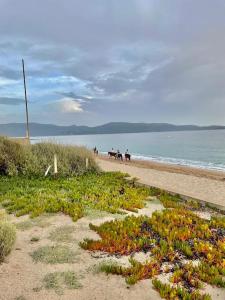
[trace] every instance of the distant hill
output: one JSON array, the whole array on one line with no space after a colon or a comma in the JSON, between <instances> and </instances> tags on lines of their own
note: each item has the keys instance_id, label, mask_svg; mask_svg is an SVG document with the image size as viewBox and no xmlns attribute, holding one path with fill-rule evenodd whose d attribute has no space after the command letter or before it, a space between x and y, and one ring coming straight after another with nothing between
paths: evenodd
<instances>
[{"instance_id":1,"label":"distant hill","mask_svg":"<svg viewBox=\"0 0 225 300\"><path fill-rule=\"evenodd\" d=\"M212 130L216 130L225 129L225 126L208 126L186 125L176 125L165 123L139 123L117 122L113 122L102 125L93 127L85 126L78 126L74 125L68 126L62 126L47 124L31 123L30 128L31 136L47 136L70 135L77 135L100 134L105 134L128 133L155 132L180 131ZM8 124L0 124L0 135L14 136L21 137L25 135L25 123L10 123Z\"/></svg>"}]
</instances>

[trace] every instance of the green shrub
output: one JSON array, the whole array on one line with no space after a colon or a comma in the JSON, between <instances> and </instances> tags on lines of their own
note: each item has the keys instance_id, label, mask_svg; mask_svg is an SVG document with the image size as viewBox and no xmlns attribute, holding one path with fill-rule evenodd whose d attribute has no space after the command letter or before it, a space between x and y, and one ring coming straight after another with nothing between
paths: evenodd
<instances>
[{"instance_id":1,"label":"green shrub","mask_svg":"<svg viewBox=\"0 0 225 300\"><path fill-rule=\"evenodd\" d=\"M0 175L4 175L15 176L20 174L24 174L29 173L29 169L34 161L33 154L32 156L31 148L29 145L25 146L9 139L4 137L0 137Z\"/></svg>"},{"instance_id":2,"label":"green shrub","mask_svg":"<svg viewBox=\"0 0 225 300\"><path fill-rule=\"evenodd\" d=\"M83 174L89 171L95 171L98 169L91 152L84 147L62 145L51 143L40 143L32 145L28 145L19 143L14 140L11 140L5 137L0 137L0 175L17 176L17 175L36 176L43 176L49 165L53 165L53 158L56 153L58 160L58 171L60 176L70 176ZM89 158L89 164L88 171L86 168L86 158ZM50 173L53 172L53 168L51 168Z\"/></svg>"},{"instance_id":3,"label":"green shrub","mask_svg":"<svg viewBox=\"0 0 225 300\"><path fill-rule=\"evenodd\" d=\"M4 259L10 252L11 251L15 241L16 237L16 230L14 225L12 224L11 224L5 220L0 219L0 261L1 263Z\"/></svg>"},{"instance_id":4,"label":"green shrub","mask_svg":"<svg viewBox=\"0 0 225 300\"><path fill-rule=\"evenodd\" d=\"M86 173L86 158L90 159L89 160L89 166L88 171L97 171L97 166L94 160L91 152L84 147L62 145L51 143L40 143L32 145L31 152L32 150L32 155L36 158L38 162L36 167L39 174L43 174L46 170L48 166L53 164L53 158L56 153L58 160L58 170L59 174L68 176L79 175Z\"/></svg>"}]
</instances>

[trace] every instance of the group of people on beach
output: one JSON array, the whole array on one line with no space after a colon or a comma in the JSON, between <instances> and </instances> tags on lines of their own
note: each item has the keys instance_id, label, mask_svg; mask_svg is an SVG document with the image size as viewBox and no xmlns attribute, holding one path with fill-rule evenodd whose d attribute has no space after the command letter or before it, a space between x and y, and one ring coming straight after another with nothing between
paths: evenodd
<instances>
[{"instance_id":1,"label":"group of people on beach","mask_svg":"<svg viewBox=\"0 0 225 300\"><path fill-rule=\"evenodd\" d=\"M110 157L114 157L114 158L119 160L123 160L123 155L120 151L120 150L115 151L113 147L112 150L108 152L108 156ZM129 154L129 150L127 149L124 155L126 161L129 160L130 162L131 158L131 155Z\"/></svg>"},{"instance_id":2,"label":"group of people on beach","mask_svg":"<svg viewBox=\"0 0 225 300\"><path fill-rule=\"evenodd\" d=\"M108 156L110 157L114 157L116 159L124 161L123 160L123 155L120 151L120 150L115 151L113 147L111 150L111 151L108 152ZM124 154L124 157L126 161L129 160L130 162L131 158L131 153L130 155L128 148ZM93 149L94 154L97 155L98 155L99 152L96 146Z\"/></svg>"}]
</instances>

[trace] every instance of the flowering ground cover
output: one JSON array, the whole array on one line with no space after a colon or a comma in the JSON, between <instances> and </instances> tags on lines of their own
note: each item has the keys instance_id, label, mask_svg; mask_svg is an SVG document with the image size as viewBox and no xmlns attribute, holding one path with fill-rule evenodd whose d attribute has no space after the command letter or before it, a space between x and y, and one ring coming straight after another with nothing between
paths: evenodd
<instances>
[{"instance_id":1,"label":"flowering ground cover","mask_svg":"<svg viewBox=\"0 0 225 300\"><path fill-rule=\"evenodd\" d=\"M130 266L123 266L117 263L103 263L100 268L104 272L123 276L128 284L133 284L145 279L151 279L154 287L162 297L168 299L205 300L212 299L201 289L207 284L221 288L225 288L225 217L221 214L213 215L209 221L199 217L195 212L206 209L204 205L193 199L184 200L181 196L172 194L162 190L138 185L135 180L127 180L127 175L116 172L103 173L96 172L68 178L12 177L2 176L0 182L0 203L8 213L12 213L19 217L28 213L32 219L17 224L17 229L24 230L37 224L41 227L46 227L46 222L40 223L42 217L47 213L56 213L60 212L70 216L74 222L85 216L91 219L90 213L97 212L114 214L115 220L103 223L99 227L90 223L90 229L98 233L101 239L97 240L87 239L83 240L83 235L80 245L83 249L91 251L101 251L113 256L130 256ZM70 236L76 229L71 226L56 229L46 236L55 243L70 243L74 238ZM156 211L150 216L136 214L138 210L144 208L147 202L151 205L151 197L158 198L165 208L161 211ZM52 245L38 249L34 257L40 258L53 249ZM134 258L136 253L145 253L146 261L141 262ZM60 255L68 250L63 244L61 248L55 248ZM40 237L34 237L31 242L38 242ZM133 215L125 216L131 211ZM120 214L120 218L116 218L116 214ZM162 280L162 276L167 281Z\"/></svg>"},{"instance_id":2,"label":"flowering ground cover","mask_svg":"<svg viewBox=\"0 0 225 300\"><path fill-rule=\"evenodd\" d=\"M144 264L132 258L130 260L130 267L124 267L117 264L105 264L101 266L102 271L113 274L121 275L126 278L127 284L133 284L143 279L154 278L153 284L163 298L170 299L211 299L209 295L202 294L199 290L207 283L225 289L225 217L215 217L210 220L204 220L199 217L193 212L183 208L174 208L172 209L166 209L161 212L154 212L152 217L142 216L138 217L134 216L129 216L122 220L116 220L105 223L99 226L95 226L90 223L90 228L98 233L101 238L100 240L94 240L86 239L81 243L81 247L87 250L108 252L113 255L132 255L137 252L141 252L149 253L149 257ZM169 274L169 283L162 283L156 276L165 273ZM193 264L192 261L197 261L197 264Z\"/></svg>"}]
</instances>

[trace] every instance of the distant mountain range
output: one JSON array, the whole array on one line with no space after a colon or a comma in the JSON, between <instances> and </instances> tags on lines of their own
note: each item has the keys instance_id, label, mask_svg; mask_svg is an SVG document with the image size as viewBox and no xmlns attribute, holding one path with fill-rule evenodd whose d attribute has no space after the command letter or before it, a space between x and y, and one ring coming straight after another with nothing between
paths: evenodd
<instances>
[{"instance_id":1,"label":"distant mountain range","mask_svg":"<svg viewBox=\"0 0 225 300\"><path fill-rule=\"evenodd\" d=\"M182 131L212 130L218 130L225 129L225 126L208 126L186 125L176 125L165 123L139 123L117 122L113 122L102 125L93 127L85 126L78 126L74 125L68 126L61 126L49 124L30 123L30 130L31 136L47 136L70 135L78 135L101 134L131 133L152 132ZM8 124L0 124L0 135L5 135L10 136L21 137L25 135L25 123L10 123Z\"/></svg>"}]
</instances>

